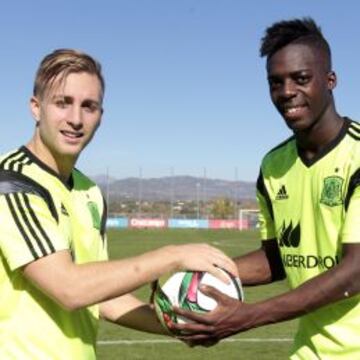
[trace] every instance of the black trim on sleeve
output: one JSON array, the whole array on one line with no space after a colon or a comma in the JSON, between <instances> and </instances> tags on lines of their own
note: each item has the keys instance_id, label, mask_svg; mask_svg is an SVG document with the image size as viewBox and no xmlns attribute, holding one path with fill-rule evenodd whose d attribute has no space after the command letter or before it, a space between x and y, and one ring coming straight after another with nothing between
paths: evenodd
<instances>
[{"instance_id":1,"label":"black trim on sleeve","mask_svg":"<svg viewBox=\"0 0 360 360\"><path fill-rule=\"evenodd\" d=\"M345 199L344 204L346 212L347 210L349 205L350 199L354 192L356 187L360 185L360 169L358 169L351 177L349 183L348 190Z\"/></svg>"},{"instance_id":2,"label":"black trim on sleeve","mask_svg":"<svg viewBox=\"0 0 360 360\"><path fill-rule=\"evenodd\" d=\"M276 281L285 279L286 275L279 248L276 239L271 239L267 240L263 240L262 243L262 248L266 255L271 272L272 281Z\"/></svg>"},{"instance_id":3,"label":"black trim on sleeve","mask_svg":"<svg viewBox=\"0 0 360 360\"><path fill-rule=\"evenodd\" d=\"M258 190L263 196L265 198L268 209L272 220L274 220L273 208L272 205L271 200L265 185L263 175L261 169L257 181L257 185L256 185Z\"/></svg>"}]
</instances>

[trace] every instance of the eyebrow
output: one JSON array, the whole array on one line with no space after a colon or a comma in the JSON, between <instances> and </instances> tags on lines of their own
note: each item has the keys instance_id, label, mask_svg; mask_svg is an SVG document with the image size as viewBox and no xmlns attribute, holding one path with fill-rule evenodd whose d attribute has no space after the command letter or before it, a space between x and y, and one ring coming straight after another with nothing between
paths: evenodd
<instances>
[{"instance_id":1,"label":"eyebrow","mask_svg":"<svg viewBox=\"0 0 360 360\"><path fill-rule=\"evenodd\" d=\"M95 100L89 99L85 99L82 103L82 105L95 105L99 107L100 109L102 105L102 103L100 102Z\"/></svg>"},{"instance_id":2,"label":"eyebrow","mask_svg":"<svg viewBox=\"0 0 360 360\"><path fill-rule=\"evenodd\" d=\"M73 98L72 96L56 94L51 97L52 100L63 99L67 101L70 100L74 99ZM82 103L89 103L96 104L100 106L101 104L101 102L90 98L87 98L83 100Z\"/></svg>"},{"instance_id":3,"label":"eyebrow","mask_svg":"<svg viewBox=\"0 0 360 360\"><path fill-rule=\"evenodd\" d=\"M301 74L304 73L312 72L312 70L308 68L302 68L304 69L299 69L285 73L285 76L291 75L290 76ZM273 73L269 73L267 77L268 79L273 78L280 78L284 77L284 74Z\"/></svg>"}]
</instances>

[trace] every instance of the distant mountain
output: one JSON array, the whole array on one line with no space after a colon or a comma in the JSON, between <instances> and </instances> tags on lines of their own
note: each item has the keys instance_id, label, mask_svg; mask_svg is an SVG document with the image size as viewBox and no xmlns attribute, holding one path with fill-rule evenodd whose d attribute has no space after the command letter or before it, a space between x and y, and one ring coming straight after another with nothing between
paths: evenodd
<instances>
[{"instance_id":1,"label":"distant mountain","mask_svg":"<svg viewBox=\"0 0 360 360\"><path fill-rule=\"evenodd\" d=\"M92 180L96 182L99 186L104 185L108 182L110 183L108 184L112 183L118 179L111 177L109 177L105 174L106 175L97 175L92 177Z\"/></svg>"},{"instance_id":2,"label":"distant mountain","mask_svg":"<svg viewBox=\"0 0 360 360\"><path fill-rule=\"evenodd\" d=\"M107 175L100 175L93 178L106 194L107 188L110 196L114 198L137 199L153 201L157 201L162 200L166 201L175 200L195 200L206 201L214 198L223 197L240 200L251 199L255 199L255 183L251 182L222 180L188 176L179 176L155 178L136 178L132 177L118 180L111 177L107 183Z\"/></svg>"}]
</instances>

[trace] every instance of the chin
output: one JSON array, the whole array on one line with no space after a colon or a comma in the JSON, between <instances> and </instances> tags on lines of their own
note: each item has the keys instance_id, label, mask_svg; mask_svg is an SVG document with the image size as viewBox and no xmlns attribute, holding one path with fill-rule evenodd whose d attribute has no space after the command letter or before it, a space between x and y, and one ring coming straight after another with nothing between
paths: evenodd
<instances>
[{"instance_id":1,"label":"chin","mask_svg":"<svg viewBox=\"0 0 360 360\"><path fill-rule=\"evenodd\" d=\"M82 148L67 147L62 149L58 152L62 155L61 156L68 158L77 158L81 152L82 150Z\"/></svg>"},{"instance_id":2,"label":"chin","mask_svg":"<svg viewBox=\"0 0 360 360\"><path fill-rule=\"evenodd\" d=\"M309 124L309 122L304 119L293 119L289 120L285 119L286 124L290 130L291 130L295 133L298 132L305 131L310 128L311 128L311 124Z\"/></svg>"}]
</instances>

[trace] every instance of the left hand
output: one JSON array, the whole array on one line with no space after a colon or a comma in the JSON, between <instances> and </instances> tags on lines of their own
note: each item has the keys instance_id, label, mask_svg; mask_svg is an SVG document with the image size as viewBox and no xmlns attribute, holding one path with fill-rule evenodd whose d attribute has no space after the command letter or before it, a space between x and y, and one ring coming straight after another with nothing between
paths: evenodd
<instances>
[{"instance_id":1,"label":"left hand","mask_svg":"<svg viewBox=\"0 0 360 360\"><path fill-rule=\"evenodd\" d=\"M174 311L179 315L183 316L192 321L191 323L177 324L170 322L168 325L170 330L182 334L178 338L184 341L191 346L201 345L204 346L210 346L225 338L241 331L247 330L252 327L249 324L249 317L253 306L227 296L211 286L202 286L200 289L204 294L215 299L217 303L217 307L211 312L204 314L200 314L195 312L189 311L174 307Z\"/></svg>"}]
</instances>

